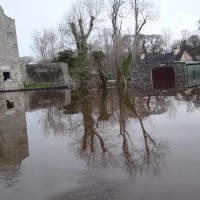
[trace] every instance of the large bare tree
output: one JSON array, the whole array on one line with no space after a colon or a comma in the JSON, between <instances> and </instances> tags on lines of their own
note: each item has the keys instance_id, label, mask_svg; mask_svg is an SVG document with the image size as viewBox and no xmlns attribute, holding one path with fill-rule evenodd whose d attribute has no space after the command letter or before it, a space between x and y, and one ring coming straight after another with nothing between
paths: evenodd
<instances>
[{"instance_id":1,"label":"large bare tree","mask_svg":"<svg viewBox=\"0 0 200 200\"><path fill-rule=\"evenodd\" d=\"M121 34L122 24L122 20L124 17L124 7L126 3L126 1L122 0L109 0L110 6L110 16L112 24L112 35L113 45L113 49L114 65L116 66L118 77L118 82L120 82L125 85L127 84L125 74L121 68L122 62L122 38Z\"/></svg>"},{"instance_id":2,"label":"large bare tree","mask_svg":"<svg viewBox=\"0 0 200 200\"><path fill-rule=\"evenodd\" d=\"M104 0L77 0L72 6L71 12L65 17L66 23L67 26L66 31L70 31L73 37L77 49L78 55L86 55L88 51L89 46L88 45L88 39L90 36L95 27L95 23L97 22L99 14L100 14L103 9L104 5Z\"/></svg>"}]
</instances>

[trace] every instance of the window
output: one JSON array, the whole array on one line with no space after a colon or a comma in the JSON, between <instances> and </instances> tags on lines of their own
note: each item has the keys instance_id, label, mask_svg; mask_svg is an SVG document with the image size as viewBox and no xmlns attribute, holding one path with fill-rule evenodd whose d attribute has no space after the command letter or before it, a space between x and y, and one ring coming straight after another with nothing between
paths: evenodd
<instances>
[{"instance_id":1,"label":"window","mask_svg":"<svg viewBox=\"0 0 200 200\"><path fill-rule=\"evenodd\" d=\"M7 105L7 109L11 109L14 108L14 101L10 101L6 100Z\"/></svg>"},{"instance_id":2,"label":"window","mask_svg":"<svg viewBox=\"0 0 200 200\"><path fill-rule=\"evenodd\" d=\"M10 72L3 72L4 81L8 80L9 78L10 80Z\"/></svg>"}]
</instances>

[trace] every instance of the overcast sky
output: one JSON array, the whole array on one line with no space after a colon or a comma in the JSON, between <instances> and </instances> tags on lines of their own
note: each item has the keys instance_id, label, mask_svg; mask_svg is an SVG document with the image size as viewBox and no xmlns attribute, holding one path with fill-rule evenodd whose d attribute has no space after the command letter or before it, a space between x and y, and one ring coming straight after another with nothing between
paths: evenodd
<instances>
[{"instance_id":1,"label":"overcast sky","mask_svg":"<svg viewBox=\"0 0 200 200\"><path fill-rule=\"evenodd\" d=\"M0 0L0 5L4 8L5 14L12 18L14 18L16 22L19 50L20 56L27 56L32 54L30 47L32 40L32 35L34 29L42 30L42 28L55 26L60 22L62 18L69 9L71 4L75 0L55 0L57 1L49 0ZM187 29L193 31L197 30L197 22L200 18L199 7L200 9L200 0L192 0L188 1L178 0L155 0L159 7L159 11L160 15L158 20L148 25L143 32L148 34L153 33L162 33L162 28L170 29L173 34L173 38L177 38L181 36L181 30Z\"/></svg>"}]
</instances>

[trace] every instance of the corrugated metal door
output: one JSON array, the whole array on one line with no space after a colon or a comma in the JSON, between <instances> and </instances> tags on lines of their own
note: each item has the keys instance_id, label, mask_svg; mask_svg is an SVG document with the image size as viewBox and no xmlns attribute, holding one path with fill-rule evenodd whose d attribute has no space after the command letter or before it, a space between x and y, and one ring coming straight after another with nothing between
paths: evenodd
<instances>
[{"instance_id":1,"label":"corrugated metal door","mask_svg":"<svg viewBox=\"0 0 200 200\"><path fill-rule=\"evenodd\" d=\"M187 65L188 79L188 87L192 87L195 86L200 85L200 64L189 64Z\"/></svg>"},{"instance_id":2,"label":"corrugated metal door","mask_svg":"<svg viewBox=\"0 0 200 200\"><path fill-rule=\"evenodd\" d=\"M155 89L167 89L174 88L175 86L175 73L173 68L171 67L160 67L158 68L154 68L152 71L153 87Z\"/></svg>"}]
</instances>

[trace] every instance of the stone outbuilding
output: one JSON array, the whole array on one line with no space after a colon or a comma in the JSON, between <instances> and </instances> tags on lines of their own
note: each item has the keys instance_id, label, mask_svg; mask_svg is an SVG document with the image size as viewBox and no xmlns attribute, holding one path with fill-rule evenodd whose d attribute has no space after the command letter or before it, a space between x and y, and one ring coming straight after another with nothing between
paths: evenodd
<instances>
[{"instance_id":1,"label":"stone outbuilding","mask_svg":"<svg viewBox=\"0 0 200 200\"><path fill-rule=\"evenodd\" d=\"M138 89L145 88L149 91L160 90L168 90L172 91L183 90L200 85L200 63L198 62L192 61L189 61L185 62L171 62L167 63L151 62L141 62L134 65L131 75L131 84L133 88L140 88Z\"/></svg>"}]
</instances>

